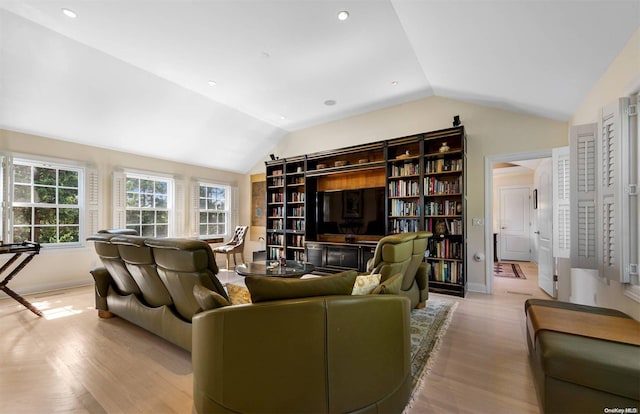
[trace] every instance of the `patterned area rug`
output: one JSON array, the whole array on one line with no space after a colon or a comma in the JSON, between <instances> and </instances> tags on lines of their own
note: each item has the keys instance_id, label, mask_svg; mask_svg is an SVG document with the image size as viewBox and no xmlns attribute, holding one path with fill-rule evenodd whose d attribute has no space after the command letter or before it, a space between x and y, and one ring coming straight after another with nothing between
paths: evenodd
<instances>
[{"instance_id":1,"label":"patterned area rug","mask_svg":"<svg viewBox=\"0 0 640 414\"><path fill-rule=\"evenodd\" d=\"M411 359L412 393L409 405L410 406L414 396L418 394L422 387L425 378L429 371L439 347L439 343L447 328L458 303L454 301L447 301L436 299L429 299L425 308L412 310L411 315Z\"/></svg>"},{"instance_id":2,"label":"patterned area rug","mask_svg":"<svg viewBox=\"0 0 640 414\"><path fill-rule=\"evenodd\" d=\"M521 269L519 264L514 263L496 262L494 264L494 276L511 278L526 279L525 275Z\"/></svg>"}]
</instances>

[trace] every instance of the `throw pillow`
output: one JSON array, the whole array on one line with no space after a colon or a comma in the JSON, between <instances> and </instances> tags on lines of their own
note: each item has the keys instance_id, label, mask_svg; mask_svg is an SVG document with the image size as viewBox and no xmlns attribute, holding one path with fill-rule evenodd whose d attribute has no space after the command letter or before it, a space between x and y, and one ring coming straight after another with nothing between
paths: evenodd
<instances>
[{"instance_id":1,"label":"throw pillow","mask_svg":"<svg viewBox=\"0 0 640 414\"><path fill-rule=\"evenodd\" d=\"M228 283L225 286L232 305L247 304L252 303L251 296L247 287Z\"/></svg>"},{"instance_id":2,"label":"throw pillow","mask_svg":"<svg viewBox=\"0 0 640 414\"><path fill-rule=\"evenodd\" d=\"M352 295L366 295L372 292L372 290L378 286L380 282L381 274L369 274L367 275L359 275L356 279L352 291Z\"/></svg>"},{"instance_id":3,"label":"throw pillow","mask_svg":"<svg viewBox=\"0 0 640 414\"><path fill-rule=\"evenodd\" d=\"M345 271L338 274L307 279L249 276L245 278L245 282L250 292L253 303L268 301L318 296L335 295L350 295L357 275L357 271Z\"/></svg>"},{"instance_id":4,"label":"throw pillow","mask_svg":"<svg viewBox=\"0 0 640 414\"><path fill-rule=\"evenodd\" d=\"M400 292L403 277L402 273L398 273L382 281L370 294L399 294Z\"/></svg>"},{"instance_id":5,"label":"throw pillow","mask_svg":"<svg viewBox=\"0 0 640 414\"><path fill-rule=\"evenodd\" d=\"M203 311L225 306L229 306L231 303L221 295L216 292L212 291L201 285L194 285L193 289L193 293L196 300L200 306Z\"/></svg>"}]
</instances>

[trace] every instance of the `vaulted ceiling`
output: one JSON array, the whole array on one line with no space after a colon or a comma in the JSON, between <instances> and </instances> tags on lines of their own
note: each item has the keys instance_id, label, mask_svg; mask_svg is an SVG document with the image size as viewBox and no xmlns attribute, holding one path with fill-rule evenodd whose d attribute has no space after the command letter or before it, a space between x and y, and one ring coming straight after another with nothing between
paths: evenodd
<instances>
[{"instance_id":1,"label":"vaulted ceiling","mask_svg":"<svg viewBox=\"0 0 640 414\"><path fill-rule=\"evenodd\" d=\"M91 0L0 0L0 127L75 142L237 172L246 172L263 159L272 147L290 131L434 95L566 121L640 24L640 2L624 0L545 1L541 0L371 0L215 0L207 1ZM71 19L61 12L65 7L78 15ZM348 10L350 17L342 22L336 14Z\"/></svg>"}]
</instances>

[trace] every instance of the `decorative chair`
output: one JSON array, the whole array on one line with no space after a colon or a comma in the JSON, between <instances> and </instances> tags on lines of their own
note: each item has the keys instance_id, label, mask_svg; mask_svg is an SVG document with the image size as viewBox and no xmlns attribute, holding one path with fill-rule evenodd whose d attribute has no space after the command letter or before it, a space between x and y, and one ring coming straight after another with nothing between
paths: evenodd
<instances>
[{"instance_id":1,"label":"decorative chair","mask_svg":"<svg viewBox=\"0 0 640 414\"><path fill-rule=\"evenodd\" d=\"M233 254L234 266L237 265L236 256L237 253L240 253L243 264L244 262L244 257L243 253L245 236L248 226L237 226L235 230L234 234L230 240L222 245L211 249L214 254L214 258L216 253L225 254L226 256L227 270L229 270L230 260L230 255Z\"/></svg>"},{"instance_id":2,"label":"decorative chair","mask_svg":"<svg viewBox=\"0 0 640 414\"><path fill-rule=\"evenodd\" d=\"M423 308L428 297L428 272L429 264L424 262L424 256L427 246L428 238L432 236L431 232L422 231L418 232L397 234L386 236L379 240L373 258L368 261L367 268L368 272L381 274L381 282L398 273L402 273L402 283L400 293L410 299L412 308Z\"/></svg>"}]
</instances>

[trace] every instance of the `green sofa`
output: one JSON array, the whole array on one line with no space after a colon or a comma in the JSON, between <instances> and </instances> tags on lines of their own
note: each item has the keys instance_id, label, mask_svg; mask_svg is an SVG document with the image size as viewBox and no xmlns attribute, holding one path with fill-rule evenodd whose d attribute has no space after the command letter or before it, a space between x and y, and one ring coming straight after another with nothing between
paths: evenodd
<instances>
[{"instance_id":1,"label":"green sofa","mask_svg":"<svg viewBox=\"0 0 640 414\"><path fill-rule=\"evenodd\" d=\"M218 270L209 245L202 241L190 239L165 239L136 236L134 232L123 230L112 230L99 233L88 238L92 242L103 265L90 271L95 281L95 301L100 317L109 317L114 314L152 332L189 351L192 346L192 318L201 309L193 293L193 285L200 285L219 294L226 299L228 298L224 288L216 276Z\"/></svg>"},{"instance_id":2,"label":"green sofa","mask_svg":"<svg viewBox=\"0 0 640 414\"><path fill-rule=\"evenodd\" d=\"M431 232L421 231L386 236L379 240L372 258L367 262L367 271L371 273L380 273L383 281L398 273L402 273L403 276L400 293L410 299L412 308L419 308L424 307L428 298L428 278L429 264L424 261L424 256Z\"/></svg>"},{"instance_id":3,"label":"green sofa","mask_svg":"<svg viewBox=\"0 0 640 414\"><path fill-rule=\"evenodd\" d=\"M536 330L532 328L534 318L540 313L540 307L560 309L564 312L574 312L574 314L566 314L568 320L579 317L579 313L602 315L608 318L632 319L627 315L616 310L541 299L528 299L525 303L525 312L527 320L527 338L530 360L541 410L544 413L632 413L640 410L640 346L552 329ZM636 326L635 335L640 335L640 324L631 324ZM581 329L577 323L573 329L577 331Z\"/></svg>"},{"instance_id":4,"label":"green sofa","mask_svg":"<svg viewBox=\"0 0 640 414\"><path fill-rule=\"evenodd\" d=\"M411 390L410 361L410 301L400 295L376 295L354 296L335 295L281 300L222 307L197 314L193 319L193 342L194 408L199 413L399 413L403 411L409 399Z\"/></svg>"}]
</instances>

